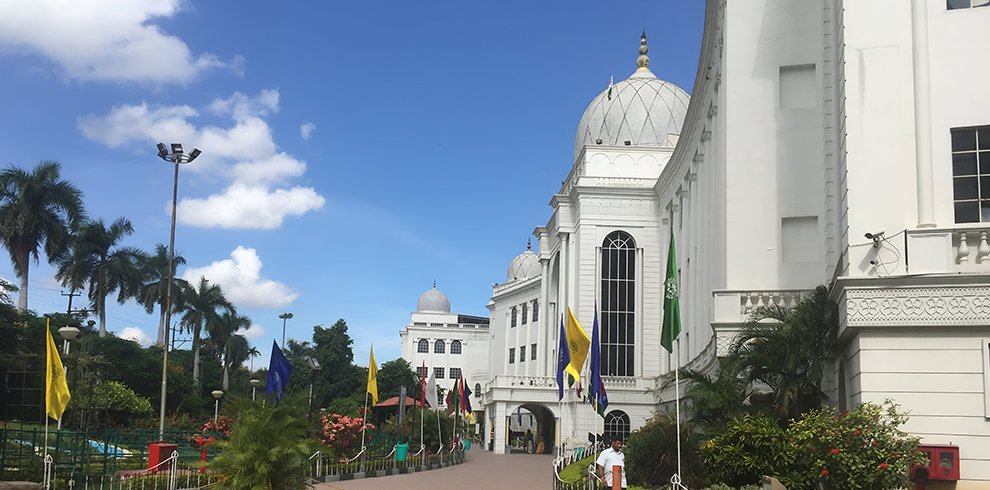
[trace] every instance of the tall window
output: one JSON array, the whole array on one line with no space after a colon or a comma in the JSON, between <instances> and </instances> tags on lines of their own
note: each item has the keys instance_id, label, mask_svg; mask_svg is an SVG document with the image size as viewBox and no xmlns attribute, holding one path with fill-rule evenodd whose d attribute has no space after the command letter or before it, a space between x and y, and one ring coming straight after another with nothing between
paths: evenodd
<instances>
[{"instance_id":1,"label":"tall window","mask_svg":"<svg viewBox=\"0 0 990 490\"><path fill-rule=\"evenodd\" d=\"M460 341L458 340L453 340L451 343L450 349L450 353L453 354L461 354L462 352L462 345Z\"/></svg>"},{"instance_id":2,"label":"tall window","mask_svg":"<svg viewBox=\"0 0 990 490\"><path fill-rule=\"evenodd\" d=\"M618 410L613 410L605 415L604 426L605 434L606 439L612 435L619 435L624 439L630 434L630 421L629 417L625 412Z\"/></svg>"},{"instance_id":3,"label":"tall window","mask_svg":"<svg viewBox=\"0 0 990 490\"><path fill-rule=\"evenodd\" d=\"M461 375L461 368L452 367L450 368L449 369L449 375L451 379L459 379Z\"/></svg>"},{"instance_id":4,"label":"tall window","mask_svg":"<svg viewBox=\"0 0 990 490\"><path fill-rule=\"evenodd\" d=\"M539 320L539 305L538 300L533 300L532 303L532 320L535 322Z\"/></svg>"},{"instance_id":5,"label":"tall window","mask_svg":"<svg viewBox=\"0 0 990 490\"><path fill-rule=\"evenodd\" d=\"M428 353L429 351L429 343L426 339L422 339L418 341L417 352L420 353Z\"/></svg>"},{"instance_id":6,"label":"tall window","mask_svg":"<svg viewBox=\"0 0 990 490\"><path fill-rule=\"evenodd\" d=\"M957 128L951 130L954 192L954 210L956 223L971 223L990 222L990 126L973 128Z\"/></svg>"},{"instance_id":7,"label":"tall window","mask_svg":"<svg viewBox=\"0 0 990 490\"><path fill-rule=\"evenodd\" d=\"M520 362L525 362L526 360L526 346L522 346L520 347L519 348L519 358Z\"/></svg>"},{"instance_id":8,"label":"tall window","mask_svg":"<svg viewBox=\"0 0 990 490\"><path fill-rule=\"evenodd\" d=\"M521 306L521 323L524 325L528 323L528 304L524 302Z\"/></svg>"},{"instance_id":9,"label":"tall window","mask_svg":"<svg viewBox=\"0 0 990 490\"><path fill-rule=\"evenodd\" d=\"M439 339L435 341L434 346L434 353L445 353L445 342Z\"/></svg>"},{"instance_id":10,"label":"tall window","mask_svg":"<svg viewBox=\"0 0 990 490\"><path fill-rule=\"evenodd\" d=\"M537 354L536 349L537 351L537 344L533 343L530 348L531 356L530 360L536 360Z\"/></svg>"},{"instance_id":11,"label":"tall window","mask_svg":"<svg viewBox=\"0 0 990 490\"><path fill-rule=\"evenodd\" d=\"M517 308L512 306L511 311L511 320L510 327L516 327L517 325Z\"/></svg>"},{"instance_id":12,"label":"tall window","mask_svg":"<svg viewBox=\"0 0 990 490\"><path fill-rule=\"evenodd\" d=\"M440 379L444 378L444 368L442 367L434 367L434 376L436 379Z\"/></svg>"},{"instance_id":13,"label":"tall window","mask_svg":"<svg viewBox=\"0 0 990 490\"><path fill-rule=\"evenodd\" d=\"M480 383L476 383L474 393L473 393L475 397L480 397L481 395L481 387Z\"/></svg>"},{"instance_id":14,"label":"tall window","mask_svg":"<svg viewBox=\"0 0 990 490\"><path fill-rule=\"evenodd\" d=\"M419 376L423 379L427 378L428 372L428 368L424 366L417 366L416 369Z\"/></svg>"},{"instance_id":15,"label":"tall window","mask_svg":"<svg viewBox=\"0 0 990 490\"><path fill-rule=\"evenodd\" d=\"M509 351L509 364L511 364L515 362L515 348L510 348Z\"/></svg>"},{"instance_id":16,"label":"tall window","mask_svg":"<svg viewBox=\"0 0 990 490\"><path fill-rule=\"evenodd\" d=\"M622 231L616 231L609 234L603 242L601 261L601 330L600 334L602 374L610 376L634 376L635 337L635 263L636 253L634 240L629 234Z\"/></svg>"}]
</instances>

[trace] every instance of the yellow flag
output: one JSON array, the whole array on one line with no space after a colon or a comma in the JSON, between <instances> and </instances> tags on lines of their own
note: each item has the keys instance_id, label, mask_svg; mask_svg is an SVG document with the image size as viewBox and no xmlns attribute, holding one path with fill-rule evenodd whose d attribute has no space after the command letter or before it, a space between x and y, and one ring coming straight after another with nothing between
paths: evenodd
<instances>
[{"instance_id":1,"label":"yellow flag","mask_svg":"<svg viewBox=\"0 0 990 490\"><path fill-rule=\"evenodd\" d=\"M57 420L61 418L70 399L70 394L65 377L65 371L50 329L50 324L46 322L46 363L47 367L46 372L46 413L52 418Z\"/></svg>"},{"instance_id":2,"label":"yellow flag","mask_svg":"<svg viewBox=\"0 0 990 490\"><path fill-rule=\"evenodd\" d=\"M567 313L567 318L565 334L570 355L570 361L565 370L571 375L574 380L580 380L580 373L588 353L590 345L590 339L580 324L575 317L571 309L568 306Z\"/></svg>"},{"instance_id":3,"label":"yellow flag","mask_svg":"<svg viewBox=\"0 0 990 490\"><path fill-rule=\"evenodd\" d=\"M378 401L377 376L378 370L373 351L373 347L372 345L368 370L367 393L370 394L372 402L372 406L377 405Z\"/></svg>"}]
</instances>

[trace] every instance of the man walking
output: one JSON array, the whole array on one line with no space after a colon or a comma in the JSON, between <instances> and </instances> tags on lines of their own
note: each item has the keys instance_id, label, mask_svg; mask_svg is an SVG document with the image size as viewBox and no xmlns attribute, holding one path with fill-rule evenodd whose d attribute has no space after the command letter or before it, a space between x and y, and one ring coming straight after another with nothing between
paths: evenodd
<instances>
[{"instance_id":1,"label":"man walking","mask_svg":"<svg viewBox=\"0 0 990 490\"><path fill-rule=\"evenodd\" d=\"M620 466L621 482L621 489L627 489L626 475L624 468L624 453L620 452L623 443L620 435L616 434L611 437L611 447L602 451L596 461L596 469L599 476L604 482L606 488L613 489L613 467Z\"/></svg>"}]
</instances>

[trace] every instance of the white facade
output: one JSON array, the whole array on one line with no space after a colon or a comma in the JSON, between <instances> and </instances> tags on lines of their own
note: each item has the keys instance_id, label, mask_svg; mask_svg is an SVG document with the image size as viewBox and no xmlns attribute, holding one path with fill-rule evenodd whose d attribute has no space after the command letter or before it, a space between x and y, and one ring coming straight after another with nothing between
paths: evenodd
<instances>
[{"instance_id":1,"label":"white facade","mask_svg":"<svg viewBox=\"0 0 990 490\"><path fill-rule=\"evenodd\" d=\"M907 428L930 444L959 445L962 480L955 488L980 488L990 485L990 162L990 91L982 88L990 74L990 8L949 8L970 5L966 0L899 0L798 2L777 0L708 1L700 61L690 101L667 82L652 79L642 50L635 74L592 102L578 126L575 162L562 187L549 199L553 211L546 225L536 228L540 273L494 286L491 304L492 376L483 395L489 423L495 424L495 452L505 451L506 420L520 405L544 417L557 442L583 442L586 432L602 432L601 420L571 394L558 405L554 376L559 315L569 306L590 333L595 306L609 303L603 249L617 230L631 238L631 328L626 369L605 378L611 410L625 413L633 430L671 396L661 388L674 363L659 346L662 305L660 288L671 230L677 241L683 331L678 341L681 364L697 369L712 368L754 306L771 303L790 305L819 283L831 286L840 310L840 356L825 384L840 407L892 398L913 414ZM511 328L511 308L536 300L540 305L539 320ZM537 343L537 362L508 363L509 350ZM645 87L664 100L665 113L650 98L634 104L621 93Z\"/></svg>"},{"instance_id":2,"label":"white facade","mask_svg":"<svg viewBox=\"0 0 990 490\"><path fill-rule=\"evenodd\" d=\"M400 333L402 344L401 357L410 363L414 371L419 371L425 364L428 374L435 374L437 386L448 390L454 386L460 372L473 392L472 404L481 412L480 396L481 386L491 377L489 369L490 333L488 318L451 313L448 298L434 286L422 295L417 305L417 311L412 313L409 322Z\"/></svg>"}]
</instances>

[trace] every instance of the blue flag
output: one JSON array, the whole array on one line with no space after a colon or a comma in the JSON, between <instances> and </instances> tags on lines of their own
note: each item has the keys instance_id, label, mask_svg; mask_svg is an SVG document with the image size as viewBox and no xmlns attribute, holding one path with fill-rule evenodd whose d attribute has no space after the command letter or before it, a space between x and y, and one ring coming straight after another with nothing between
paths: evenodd
<instances>
[{"instance_id":1,"label":"blue flag","mask_svg":"<svg viewBox=\"0 0 990 490\"><path fill-rule=\"evenodd\" d=\"M280 400L283 392L286 388L292 372L292 367L283 354L276 341L273 340L273 345L269 368L266 389L266 393L275 393L276 399Z\"/></svg>"},{"instance_id":2,"label":"blue flag","mask_svg":"<svg viewBox=\"0 0 990 490\"><path fill-rule=\"evenodd\" d=\"M469 386L466 380L462 375L461 379L463 384L463 392L465 411L471 414L472 410L470 399L472 392L469 388Z\"/></svg>"},{"instance_id":3,"label":"blue flag","mask_svg":"<svg viewBox=\"0 0 990 490\"><path fill-rule=\"evenodd\" d=\"M564 382L565 370L570 362L570 351L567 344L567 341L562 314L561 319L559 336L557 374L556 378L558 386L558 390L559 400L562 400L564 395Z\"/></svg>"},{"instance_id":4,"label":"blue flag","mask_svg":"<svg viewBox=\"0 0 990 490\"><path fill-rule=\"evenodd\" d=\"M608 405L608 401L603 381L601 377L601 362L598 311L596 302L593 327L590 360L591 370L589 392L589 397L595 410L600 416L604 417L606 409Z\"/></svg>"}]
</instances>

